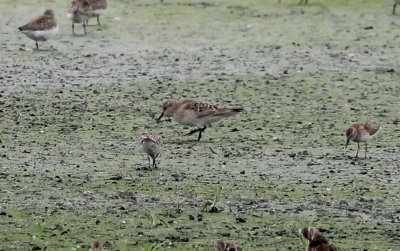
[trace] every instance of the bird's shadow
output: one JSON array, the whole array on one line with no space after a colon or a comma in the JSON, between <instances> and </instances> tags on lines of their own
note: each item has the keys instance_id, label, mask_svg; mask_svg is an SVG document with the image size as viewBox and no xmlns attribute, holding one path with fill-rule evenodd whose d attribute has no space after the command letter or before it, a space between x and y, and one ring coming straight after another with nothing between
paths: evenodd
<instances>
[{"instance_id":1,"label":"bird's shadow","mask_svg":"<svg viewBox=\"0 0 400 251\"><path fill-rule=\"evenodd\" d=\"M53 48L49 49L44 49L30 48L20 47L19 49L20 51L29 52L46 52L57 51Z\"/></svg>"},{"instance_id":2,"label":"bird's shadow","mask_svg":"<svg viewBox=\"0 0 400 251\"><path fill-rule=\"evenodd\" d=\"M169 143L174 144L181 145L191 143L189 144L194 144L209 143L213 143L213 141L209 140L205 140L201 139L199 142L197 139L184 139L182 140L177 140L169 141Z\"/></svg>"}]
</instances>

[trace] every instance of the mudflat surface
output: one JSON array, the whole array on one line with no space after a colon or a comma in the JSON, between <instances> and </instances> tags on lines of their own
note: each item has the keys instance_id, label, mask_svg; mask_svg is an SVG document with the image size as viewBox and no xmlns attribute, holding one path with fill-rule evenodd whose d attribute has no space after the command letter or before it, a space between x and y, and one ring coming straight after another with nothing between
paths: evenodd
<instances>
[{"instance_id":1,"label":"mudflat surface","mask_svg":"<svg viewBox=\"0 0 400 251\"><path fill-rule=\"evenodd\" d=\"M295 0L223 1L110 1L108 12L101 18L102 26L89 26L87 36L72 36L65 1L2 1L0 7L0 250L87 250L93 240L100 239L112 250L211 250L214 241L221 239L234 242L248 250L305 250L298 236L298 229L310 225L317 227L341 250L397 250L400 245L399 150L400 116L399 95L400 16L391 14L391 1L310 0L309 6L299 6ZM199 143L194 136L184 136L190 129L167 119L156 125L162 99L183 97L199 99L223 106L245 108L244 114L221 121L207 130ZM34 43L16 29L48 8L55 10L60 32L57 39L39 44L43 51L32 51ZM352 123L377 122L383 127L380 134L369 142L367 159L362 145L359 159L353 159L357 146L354 141L346 151L344 132ZM139 136L146 131L160 134L166 144L157 170L146 170L147 160L137 146ZM219 212L207 212L212 201ZM77 24L76 33L84 32Z\"/></svg>"}]
</instances>

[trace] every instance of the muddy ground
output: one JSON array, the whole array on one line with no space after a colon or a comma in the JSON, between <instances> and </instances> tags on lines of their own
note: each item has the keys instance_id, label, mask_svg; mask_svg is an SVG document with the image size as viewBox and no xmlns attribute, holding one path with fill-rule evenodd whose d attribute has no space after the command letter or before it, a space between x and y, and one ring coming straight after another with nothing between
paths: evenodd
<instances>
[{"instance_id":1,"label":"muddy ground","mask_svg":"<svg viewBox=\"0 0 400 251\"><path fill-rule=\"evenodd\" d=\"M400 117L399 94L400 15L391 15L391 1L310 0L309 6L298 6L296 0L227 1L147 1L109 1L108 13L101 18L102 26L89 26L87 36L73 36L66 14L67 1L22 1L1 0L0 5L0 136L0 250L87 250L93 240L100 239L112 250L211 250L213 242L220 239L236 243L248 250L305 250L297 230L308 225L316 226L341 250L400 250L399 149ZM244 107L245 113L222 121L206 131L201 142L195 141L196 136L184 136L190 129L167 119L156 125L155 119L161 111L160 104L164 98L194 98L229 107ZM60 29L58 38L39 45L45 51L31 51L35 43L15 30L47 8L54 8ZM356 149L355 142L346 150L344 132L350 124L367 121L379 123L383 128L378 136L370 142L367 158L353 159ZM146 170L147 161L137 146L138 138L144 131L162 135L166 145L157 170ZM223 188L215 202L219 212L204 212L204 207Z\"/></svg>"}]
</instances>

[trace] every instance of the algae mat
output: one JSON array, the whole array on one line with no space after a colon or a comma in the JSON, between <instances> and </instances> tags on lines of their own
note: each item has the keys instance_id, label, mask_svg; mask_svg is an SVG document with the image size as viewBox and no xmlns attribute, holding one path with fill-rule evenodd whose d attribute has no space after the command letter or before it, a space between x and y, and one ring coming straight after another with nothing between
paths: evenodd
<instances>
[{"instance_id":1,"label":"algae mat","mask_svg":"<svg viewBox=\"0 0 400 251\"><path fill-rule=\"evenodd\" d=\"M72 36L64 1L34 1L27 3L16 1L0 1L1 34L0 119L0 250L87 250L94 239L102 240L110 250L211 250L214 240L232 241L248 250L304 250L304 245L298 237L298 229L308 225L316 226L341 250L396 250L400 246L399 207L399 138L400 126L399 45L400 18L391 14L390 1L333 1L311 0L309 6L299 6L296 1L179 1L110 1L108 13L101 19L103 26L89 26L87 36ZM195 136L184 136L190 129L165 119L160 125L155 123L163 98L195 98L228 107L243 107L246 111L238 116L224 120L207 129L201 142L195 141ZM35 43L15 30L47 8L54 8L60 29L57 39L39 44L46 51L29 51ZM367 158L353 159L356 149L354 142L346 151L344 132L350 124L367 121L382 124L381 133L370 143ZM166 145L157 170L146 170L147 161L137 146L138 137L147 130L161 135ZM213 202L218 212L207 212Z\"/></svg>"}]
</instances>

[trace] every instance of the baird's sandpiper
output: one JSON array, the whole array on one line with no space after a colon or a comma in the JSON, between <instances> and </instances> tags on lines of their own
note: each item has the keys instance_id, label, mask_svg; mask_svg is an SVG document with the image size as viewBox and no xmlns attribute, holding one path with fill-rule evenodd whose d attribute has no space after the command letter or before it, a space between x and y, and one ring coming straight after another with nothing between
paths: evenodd
<instances>
[{"instance_id":1,"label":"baird's sandpiper","mask_svg":"<svg viewBox=\"0 0 400 251\"><path fill-rule=\"evenodd\" d=\"M160 116L157 120L157 124L165 114L173 117L172 118L178 123L184 125L196 126L197 128L191 131L187 135L191 135L194 133L199 132L198 141L201 139L202 133L209 126L214 122L218 121L226 117L233 116L243 111L243 108L230 109L232 108L220 108L214 105L209 104L204 102L197 101L192 99L185 99L181 100L168 100L164 101L162 107L163 111Z\"/></svg>"},{"instance_id":2,"label":"baird's sandpiper","mask_svg":"<svg viewBox=\"0 0 400 251\"><path fill-rule=\"evenodd\" d=\"M319 232L315 227L306 227L301 230L300 230L302 235L307 239L309 240L309 244L306 250L309 251L337 251L336 247L328 240L322 235Z\"/></svg>"},{"instance_id":3,"label":"baird's sandpiper","mask_svg":"<svg viewBox=\"0 0 400 251\"><path fill-rule=\"evenodd\" d=\"M58 32L58 28L56 20L54 14L53 10L49 9L44 12L44 14L32 20L27 24L18 28L18 29L32 40L36 41L36 49L39 50L38 41L46 41L54 37Z\"/></svg>"},{"instance_id":4,"label":"baird's sandpiper","mask_svg":"<svg viewBox=\"0 0 400 251\"><path fill-rule=\"evenodd\" d=\"M346 149L350 141L354 141L357 142L358 147L357 148L357 152L355 158L358 158L359 149L360 147L359 143L361 142L365 142L365 156L366 158L367 150L367 141L368 141L378 134L378 133L381 128L379 125L370 123L361 123L359 124L355 124L351 126L347 129L346 134L347 140L346 145Z\"/></svg>"},{"instance_id":5,"label":"baird's sandpiper","mask_svg":"<svg viewBox=\"0 0 400 251\"><path fill-rule=\"evenodd\" d=\"M69 15L72 21L72 33L75 34L74 27L75 29L74 24L77 23L82 23L84 31L84 35L86 35L86 23L88 19L92 14L92 8L88 1L89 0L73 0L70 4L68 10Z\"/></svg>"},{"instance_id":6,"label":"baird's sandpiper","mask_svg":"<svg viewBox=\"0 0 400 251\"><path fill-rule=\"evenodd\" d=\"M156 162L157 157L160 155L163 144L159 136L147 133L141 136L139 142L142 151L148 155L149 166L149 170L151 167L156 168L157 167ZM152 160L152 165L150 162L150 157Z\"/></svg>"}]
</instances>

